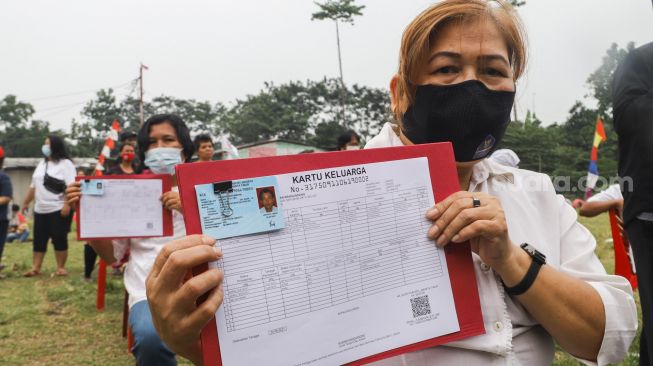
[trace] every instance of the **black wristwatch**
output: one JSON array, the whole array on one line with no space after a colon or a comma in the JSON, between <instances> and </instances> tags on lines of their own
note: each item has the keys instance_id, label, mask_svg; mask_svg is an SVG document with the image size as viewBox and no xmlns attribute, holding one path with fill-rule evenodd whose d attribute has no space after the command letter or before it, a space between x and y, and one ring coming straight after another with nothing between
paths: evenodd
<instances>
[{"instance_id":1,"label":"black wristwatch","mask_svg":"<svg viewBox=\"0 0 653 366\"><path fill-rule=\"evenodd\" d=\"M542 265L546 264L546 256L531 245L527 243L523 243L520 247L532 258L531 264L525 276L517 285L510 287L504 286L506 293L512 296L520 295L527 291L531 287L537 276Z\"/></svg>"}]
</instances>

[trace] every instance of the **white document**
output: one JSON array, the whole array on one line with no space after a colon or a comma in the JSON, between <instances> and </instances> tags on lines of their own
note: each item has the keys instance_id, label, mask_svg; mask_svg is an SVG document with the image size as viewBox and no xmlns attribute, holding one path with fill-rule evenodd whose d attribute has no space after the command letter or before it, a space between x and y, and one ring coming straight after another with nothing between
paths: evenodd
<instances>
[{"instance_id":1,"label":"white document","mask_svg":"<svg viewBox=\"0 0 653 366\"><path fill-rule=\"evenodd\" d=\"M216 314L222 364L226 366L249 365L340 365L400 347L458 331L459 326L444 252L426 237L430 224L424 214L434 203L427 158L410 159L288 174L277 176L281 206L287 227L279 231L219 240L217 244L223 251L223 259L211 265L224 269L224 302Z\"/></svg>"},{"instance_id":2,"label":"white document","mask_svg":"<svg viewBox=\"0 0 653 366\"><path fill-rule=\"evenodd\" d=\"M160 179L100 179L104 185L104 193L100 196L83 194L80 203L80 237L85 238L109 238L163 236L163 209L160 199L162 192L162 184Z\"/></svg>"}]
</instances>

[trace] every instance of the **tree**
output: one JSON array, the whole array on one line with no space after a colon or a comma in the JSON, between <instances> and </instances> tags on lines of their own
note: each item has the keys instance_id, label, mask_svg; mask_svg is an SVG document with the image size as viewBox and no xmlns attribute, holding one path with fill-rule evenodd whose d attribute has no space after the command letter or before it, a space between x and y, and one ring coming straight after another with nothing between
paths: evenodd
<instances>
[{"instance_id":1,"label":"tree","mask_svg":"<svg viewBox=\"0 0 653 366\"><path fill-rule=\"evenodd\" d=\"M7 156L16 157L36 157L41 156L41 147L45 139L51 132L47 122L38 120L31 120L35 110L31 104L18 101L17 97L13 95L8 95L0 101L0 143L6 151Z\"/></svg>"},{"instance_id":2,"label":"tree","mask_svg":"<svg viewBox=\"0 0 653 366\"><path fill-rule=\"evenodd\" d=\"M25 127L28 121L36 111L31 104L23 102L19 102L15 95L8 95L0 101L0 127L4 130L11 128Z\"/></svg>"},{"instance_id":3,"label":"tree","mask_svg":"<svg viewBox=\"0 0 653 366\"><path fill-rule=\"evenodd\" d=\"M110 89L101 89L96 94L96 98L87 103L82 110L81 115L91 126L93 131L99 134L103 132L108 131L113 121L117 119L121 120L121 114L122 110L116 100L113 89L109 88Z\"/></svg>"},{"instance_id":4,"label":"tree","mask_svg":"<svg viewBox=\"0 0 653 366\"><path fill-rule=\"evenodd\" d=\"M237 100L235 105L226 113L226 126L236 144L241 143L248 143L275 138L282 138L300 141L306 141L310 127L310 119L319 109L314 99L310 97L306 86L299 82L290 82L290 83L277 86L272 83L265 83L265 88L257 95L248 95L244 100Z\"/></svg>"},{"instance_id":5,"label":"tree","mask_svg":"<svg viewBox=\"0 0 653 366\"><path fill-rule=\"evenodd\" d=\"M320 11L313 13L311 20L322 20L329 19L334 21L336 28L337 47L340 76L340 80L342 91L341 97L342 115L341 123L343 126L347 124L347 120L345 114L345 86L342 68L342 61L340 45L339 26L339 22L352 24L353 26L355 16L362 16L362 10L366 7L362 5L355 5L355 0L327 0L323 3L315 3L320 9Z\"/></svg>"},{"instance_id":6,"label":"tree","mask_svg":"<svg viewBox=\"0 0 653 366\"><path fill-rule=\"evenodd\" d=\"M207 101L199 102L192 99L188 100L179 99L172 97L163 95L152 99L151 108L155 113L174 113L180 116L185 122L190 130L196 133L207 133L216 136L224 132L224 116L226 112L226 108L220 102L213 105Z\"/></svg>"},{"instance_id":7,"label":"tree","mask_svg":"<svg viewBox=\"0 0 653 366\"><path fill-rule=\"evenodd\" d=\"M629 42L625 49L621 48L615 43L612 44L603 58L602 63L587 79L587 84L590 90L590 96L594 98L597 102L597 110L600 115L607 120L608 124L612 125L612 81L614 73L619 63L623 61L628 53L635 48L634 42Z\"/></svg>"},{"instance_id":8,"label":"tree","mask_svg":"<svg viewBox=\"0 0 653 366\"><path fill-rule=\"evenodd\" d=\"M552 174L556 168L556 163L559 159L556 149L558 143L557 138L558 135L555 126L548 128L543 127L541 121L528 110L525 121L514 121L509 126L505 136L500 145L500 148L508 148L514 151L520 158L520 168L536 171L548 174Z\"/></svg>"},{"instance_id":9,"label":"tree","mask_svg":"<svg viewBox=\"0 0 653 366\"><path fill-rule=\"evenodd\" d=\"M345 90L347 116L352 122L349 127L345 127L338 123L338 111L340 88L338 79L324 79L319 81L294 82L278 85L266 83L265 88L256 95L249 95L244 99L236 101L235 105L225 113L224 124L226 131L230 133L234 143L238 144L278 138L283 138L308 143L327 148L334 148L337 136L347 128L354 128L361 136L364 141L378 132L383 124L391 119L389 94L387 90L355 85Z\"/></svg>"}]
</instances>

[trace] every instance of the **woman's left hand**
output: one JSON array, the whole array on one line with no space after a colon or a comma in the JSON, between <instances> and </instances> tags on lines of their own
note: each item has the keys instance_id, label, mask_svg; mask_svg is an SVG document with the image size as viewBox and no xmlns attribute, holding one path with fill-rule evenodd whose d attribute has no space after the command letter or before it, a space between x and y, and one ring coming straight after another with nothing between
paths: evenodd
<instances>
[{"instance_id":1,"label":"woman's left hand","mask_svg":"<svg viewBox=\"0 0 653 366\"><path fill-rule=\"evenodd\" d=\"M513 251L516 247L509 238L506 220L502 206L497 198L484 193L460 191L451 195L428 211L426 217L434 222L428 232L429 238L435 239L438 246L442 247L450 243L461 243L469 240L473 251L479 255L484 263L497 270L509 262ZM473 207L474 198L480 201L480 207Z\"/></svg>"},{"instance_id":2,"label":"woman's left hand","mask_svg":"<svg viewBox=\"0 0 653 366\"><path fill-rule=\"evenodd\" d=\"M201 329L208 323L222 303L224 294L222 286L223 274L219 269L210 269L196 276L187 277L191 270L196 266L218 260L221 256L221 251L213 247L216 240L206 236L190 235L173 241L166 245L158 255L146 280L146 292L152 316L152 321L160 337L172 351L190 360L197 365L202 364L202 354L200 338ZM206 294L206 300L197 305L197 299Z\"/></svg>"},{"instance_id":3,"label":"woman's left hand","mask_svg":"<svg viewBox=\"0 0 653 366\"><path fill-rule=\"evenodd\" d=\"M169 210L177 210L178 212L182 212L182 206L180 197L178 192L169 191L164 193L161 197L161 201L164 207Z\"/></svg>"}]
</instances>

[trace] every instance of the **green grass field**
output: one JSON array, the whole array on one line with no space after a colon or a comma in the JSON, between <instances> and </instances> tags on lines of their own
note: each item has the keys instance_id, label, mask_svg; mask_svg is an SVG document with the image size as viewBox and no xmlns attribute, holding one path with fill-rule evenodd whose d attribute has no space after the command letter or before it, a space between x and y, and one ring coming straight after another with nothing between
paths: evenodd
<instances>
[{"instance_id":1,"label":"green grass field","mask_svg":"<svg viewBox=\"0 0 653 366\"><path fill-rule=\"evenodd\" d=\"M48 249L42 275L35 278L23 278L21 274L31 267L32 243L18 244L14 243L6 245L4 263L8 266L2 273L7 277L0 280L0 365L134 365L134 360L127 350L127 341L121 337L124 291L121 279L108 275L107 285L106 308L102 313L95 309L95 284L86 283L83 279L83 244L75 241L71 235L68 266L70 275L64 278L51 276L55 269L54 258L51 245ZM591 219L583 219L582 223L596 236L598 245L597 252L609 273L614 269L612 244L605 241L611 237L607 215ZM562 350L556 353L555 365L581 365ZM638 337L631 347L631 353L621 365L638 365ZM181 364L190 364L181 360Z\"/></svg>"}]
</instances>

